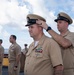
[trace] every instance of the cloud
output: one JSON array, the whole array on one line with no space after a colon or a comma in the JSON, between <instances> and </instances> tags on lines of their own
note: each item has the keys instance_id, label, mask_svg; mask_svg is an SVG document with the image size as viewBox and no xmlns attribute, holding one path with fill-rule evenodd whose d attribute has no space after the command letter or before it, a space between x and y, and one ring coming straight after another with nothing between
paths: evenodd
<instances>
[{"instance_id":1,"label":"cloud","mask_svg":"<svg viewBox=\"0 0 74 75\"><path fill-rule=\"evenodd\" d=\"M16 23L19 27L22 27L24 24L25 18L26 20L26 15L27 15L29 10L26 8L26 5L22 6L19 6L19 2L17 0L13 0L9 1L10 0L6 1L8 0L2 0L0 3L0 24L3 25L7 25L8 24L9 26L9 23ZM13 25L14 25L15 24L13 24ZM16 25L15 26L16 28Z\"/></svg>"},{"instance_id":2,"label":"cloud","mask_svg":"<svg viewBox=\"0 0 74 75\"><path fill-rule=\"evenodd\" d=\"M52 27L52 29L53 29L57 32L58 32L56 24L54 21L55 17L56 18L54 9L53 8L57 6L56 2L53 0L47 1L49 0L44 1L46 0L33 0L35 1L31 0L25 0L31 5L32 9L30 10L29 11L33 10L31 11L34 11L32 13L39 15L45 18L47 22L48 25ZM50 2L51 2L51 3L50 4ZM53 5L54 5L54 6L53 7Z\"/></svg>"},{"instance_id":3,"label":"cloud","mask_svg":"<svg viewBox=\"0 0 74 75\"><path fill-rule=\"evenodd\" d=\"M4 37L9 36L11 35L6 31L3 32Z\"/></svg>"},{"instance_id":4,"label":"cloud","mask_svg":"<svg viewBox=\"0 0 74 75\"><path fill-rule=\"evenodd\" d=\"M2 31L2 26L0 26L0 35Z\"/></svg>"},{"instance_id":5,"label":"cloud","mask_svg":"<svg viewBox=\"0 0 74 75\"><path fill-rule=\"evenodd\" d=\"M29 30L25 27L26 23L26 18L27 14L31 13L36 14L37 14L43 17L47 20L47 24L52 27L52 29L56 31L57 32L58 32L56 24L54 21L54 20L57 16L57 14L61 11L63 11L67 13L73 18L74 18L73 14L74 16L73 10L74 12L74 1L72 0L59 0L61 1L53 0L0 0L0 37L3 37L4 41L6 41L7 43L4 42L4 43L6 46L7 47L9 46L9 42L5 40L9 39L9 35L14 34L17 36L19 35L19 40L16 41L19 43L20 43L21 47L24 43L24 41L28 43L29 44L32 42L27 40L31 39L30 38L30 37L27 32L29 32L26 30ZM71 25L73 26L69 26L69 30L73 32L74 32L74 23ZM45 34L49 36L50 35L45 32ZM4 38L5 37L7 38Z\"/></svg>"},{"instance_id":6,"label":"cloud","mask_svg":"<svg viewBox=\"0 0 74 75\"><path fill-rule=\"evenodd\" d=\"M6 37L10 35L6 30L5 31L1 25L0 27L0 36L2 36Z\"/></svg>"},{"instance_id":7,"label":"cloud","mask_svg":"<svg viewBox=\"0 0 74 75\"><path fill-rule=\"evenodd\" d=\"M47 22L50 26L54 28L53 24L54 25L55 24L54 21L54 19L57 17L53 14L57 13L54 11L58 8L59 10L59 6L60 6L64 5L67 9L67 6L73 4L71 3L73 2L68 0L67 4L65 4L65 1L60 0L62 1L58 2L59 3L57 6L57 2L53 0L48 0L50 1L46 0L47 1L41 0L33 0L35 1L31 0L20 0L22 1L18 0L20 1L16 0L2 0L0 6L0 17L1 15L0 20L0 24L3 25L8 25L9 27L9 25L17 29L17 28L21 30L24 30L26 28L24 27L26 23L26 16L28 13L32 13L37 14L44 17L47 21ZM60 5L60 2L64 3Z\"/></svg>"},{"instance_id":8,"label":"cloud","mask_svg":"<svg viewBox=\"0 0 74 75\"><path fill-rule=\"evenodd\" d=\"M48 10L49 9L46 9L44 5L44 1L42 0L38 1L40 0L33 0L35 1L29 0L24 0L26 1L22 0L20 2L17 0L2 0L0 6L0 14L1 12L0 17L1 15L0 20L0 24L2 25L6 25L15 29L17 29L17 28L21 30L28 29L24 27L26 23L26 15L29 13L34 13L42 16L47 19L48 19L49 16L50 18L50 14ZM48 14L45 14L46 13Z\"/></svg>"}]
</instances>

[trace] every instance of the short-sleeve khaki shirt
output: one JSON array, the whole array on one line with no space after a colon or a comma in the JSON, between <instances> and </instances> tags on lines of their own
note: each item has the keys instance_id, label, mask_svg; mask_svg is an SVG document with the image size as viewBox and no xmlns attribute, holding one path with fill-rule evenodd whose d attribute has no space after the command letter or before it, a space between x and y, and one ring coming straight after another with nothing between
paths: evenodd
<instances>
[{"instance_id":1,"label":"short-sleeve khaki shirt","mask_svg":"<svg viewBox=\"0 0 74 75\"><path fill-rule=\"evenodd\" d=\"M28 48L24 48L22 51L25 56L28 51Z\"/></svg>"},{"instance_id":2,"label":"short-sleeve khaki shirt","mask_svg":"<svg viewBox=\"0 0 74 75\"><path fill-rule=\"evenodd\" d=\"M48 37L44 35L43 35L38 44L35 48L34 45L34 41L30 46L28 52L26 55L25 67L24 71L26 75L53 75L54 71L53 67L58 65L61 64L63 65L61 53L61 50L58 44L52 39L51 39Z\"/></svg>"},{"instance_id":3,"label":"short-sleeve khaki shirt","mask_svg":"<svg viewBox=\"0 0 74 75\"><path fill-rule=\"evenodd\" d=\"M9 49L9 52L8 57L9 61L16 61L16 56L20 54L21 54L21 47L16 43L14 44L12 44Z\"/></svg>"},{"instance_id":4,"label":"short-sleeve khaki shirt","mask_svg":"<svg viewBox=\"0 0 74 75\"><path fill-rule=\"evenodd\" d=\"M4 47L0 45L0 62L4 61L3 60L4 51Z\"/></svg>"},{"instance_id":5,"label":"short-sleeve khaki shirt","mask_svg":"<svg viewBox=\"0 0 74 75\"><path fill-rule=\"evenodd\" d=\"M66 37L65 38L71 41L72 45L73 46L69 46L71 47L64 49L66 48L62 48L62 53L63 51L62 55L63 53L63 59L64 69L74 69L74 33L69 31L67 31L65 35L62 37Z\"/></svg>"}]
</instances>

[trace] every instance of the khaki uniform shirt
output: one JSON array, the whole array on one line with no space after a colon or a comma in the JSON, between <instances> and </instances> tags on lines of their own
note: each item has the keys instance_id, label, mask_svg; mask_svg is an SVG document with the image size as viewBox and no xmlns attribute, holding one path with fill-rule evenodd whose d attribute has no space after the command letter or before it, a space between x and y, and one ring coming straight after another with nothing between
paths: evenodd
<instances>
[{"instance_id":1,"label":"khaki uniform shirt","mask_svg":"<svg viewBox=\"0 0 74 75\"><path fill-rule=\"evenodd\" d=\"M25 68L24 72L25 74L26 75L53 75L54 71L53 67L59 65L59 64L63 64L62 60L61 51L59 45L52 39L51 39L48 37L44 35L43 35L38 44L35 48L34 45L34 41L30 46L28 52L26 55Z\"/></svg>"},{"instance_id":2,"label":"khaki uniform shirt","mask_svg":"<svg viewBox=\"0 0 74 75\"><path fill-rule=\"evenodd\" d=\"M71 47L65 49L63 47L62 49L63 54L62 52L63 56L64 69L66 70L70 69L74 69L74 33L73 33L69 31L67 31L65 35L62 37L66 37L65 38L71 41L72 45ZM74 73L72 74L74 75ZM71 73L70 75L72 75Z\"/></svg>"},{"instance_id":3,"label":"khaki uniform shirt","mask_svg":"<svg viewBox=\"0 0 74 75\"><path fill-rule=\"evenodd\" d=\"M0 62L4 61L3 60L4 53L4 49L0 44Z\"/></svg>"},{"instance_id":4,"label":"khaki uniform shirt","mask_svg":"<svg viewBox=\"0 0 74 75\"><path fill-rule=\"evenodd\" d=\"M21 47L16 43L15 43L11 45L9 49L9 53L8 57L9 61L8 72L9 75L19 75L20 67L20 61L18 62L16 62L16 57L21 54ZM17 65L17 70L16 71L13 69L15 65L16 67Z\"/></svg>"},{"instance_id":5,"label":"khaki uniform shirt","mask_svg":"<svg viewBox=\"0 0 74 75\"><path fill-rule=\"evenodd\" d=\"M8 56L9 62L12 61L16 61L16 56L20 54L21 54L21 47L16 43L14 44L12 44L9 49L9 55Z\"/></svg>"},{"instance_id":6,"label":"khaki uniform shirt","mask_svg":"<svg viewBox=\"0 0 74 75\"><path fill-rule=\"evenodd\" d=\"M24 48L22 51L25 56L28 51L28 48Z\"/></svg>"}]
</instances>

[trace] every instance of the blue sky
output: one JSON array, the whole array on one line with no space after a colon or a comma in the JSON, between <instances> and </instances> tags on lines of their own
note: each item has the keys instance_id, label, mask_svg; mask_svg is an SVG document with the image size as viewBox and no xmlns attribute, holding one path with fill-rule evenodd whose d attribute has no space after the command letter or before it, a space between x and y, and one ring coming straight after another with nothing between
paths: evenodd
<instances>
[{"instance_id":1,"label":"blue sky","mask_svg":"<svg viewBox=\"0 0 74 75\"><path fill-rule=\"evenodd\" d=\"M15 34L17 37L17 41L19 45L23 48L24 48L24 44L27 43L28 45L33 41L31 37L30 37L28 32L28 28L25 27L26 22L26 18L27 14L32 13L37 14L43 17L47 20L47 24L53 28L51 29L53 29L58 33L57 27L56 26L56 22L55 24L54 19L58 16L56 15L60 12L65 12L71 16L73 20L74 21L74 0L0 0L0 39L3 39L3 44L4 48L9 48L10 45L9 38L11 34ZM73 24L70 25L69 28L70 31L74 32L74 23L73 21ZM50 37L46 31L44 31L45 34Z\"/></svg>"}]
</instances>

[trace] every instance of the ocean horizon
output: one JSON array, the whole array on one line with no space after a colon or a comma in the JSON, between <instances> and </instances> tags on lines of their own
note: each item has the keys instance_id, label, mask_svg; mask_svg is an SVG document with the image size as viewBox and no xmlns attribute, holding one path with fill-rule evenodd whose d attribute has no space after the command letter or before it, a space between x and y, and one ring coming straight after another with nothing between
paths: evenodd
<instances>
[{"instance_id":1,"label":"ocean horizon","mask_svg":"<svg viewBox=\"0 0 74 75\"><path fill-rule=\"evenodd\" d=\"M8 48L5 48L4 50L4 54L8 54ZM24 49L21 49L21 53L22 51Z\"/></svg>"},{"instance_id":2,"label":"ocean horizon","mask_svg":"<svg viewBox=\"0 0 74 75\"><path fill-rule=\"evenodd\" d=\"M4 54L8 54L8 49L4 49Z\"/></svg>"}]
</instances>

